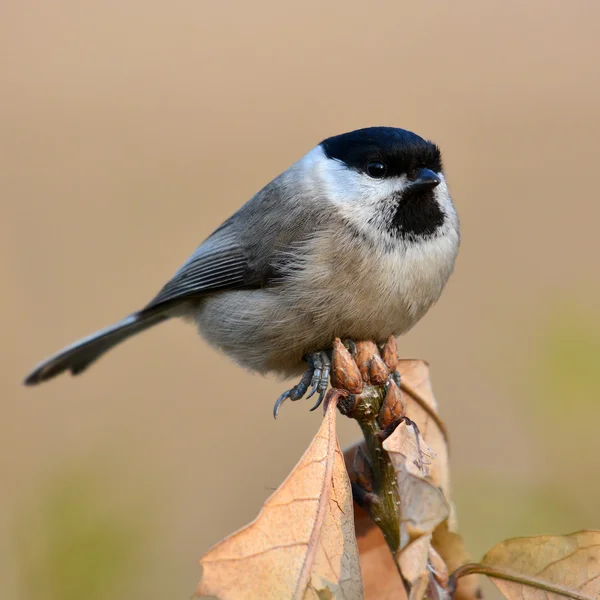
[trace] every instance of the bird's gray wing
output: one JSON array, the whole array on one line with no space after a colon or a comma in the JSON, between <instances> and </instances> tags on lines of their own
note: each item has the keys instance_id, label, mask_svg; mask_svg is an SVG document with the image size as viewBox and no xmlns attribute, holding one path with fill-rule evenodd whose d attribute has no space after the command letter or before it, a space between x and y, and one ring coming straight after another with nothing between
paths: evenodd
<instances>
[{"instance_id":1,"label":"bird's gray wing","mask_svg":"<svg viewBox=\"0 0 600 600\"><path fill-rule=\"evenodd\" d=\"M38 365L25 380L26 385L33 385L51 378L66 370L70 370L74 374L80 373L110 349L130 337L169 318L169 309L173 305L192 296L228 288L247 287L253 280L252 272L242 251L234 228L230 222L226 222L195 251L190 258L152 301L143 309L127 317L113 326L104 329L76 342Z\"/></svg>"},{"instance_id":2,"label":"bird's gray wing","mask_svg":"<svg viewBox=\"0 0 600 600\"><path fill-rule=\"evenodd\" d=\"M297 248L319 228L327 216L328 211L319 204L297 194L293 185L287 185L281 176L266 186L211 235L194 253L142 312L152 312L184 299L226 289L246 289L259 287L281 280L281 276L290 260L290 248Z\"/></svg>"},{"instance_id":3,"label":"bird's gray wing","mask_svg":"<svg viewBox=\"0 0 600 600\"><path fill-rule=\"evenodd\" d=\"M192 297L220 290L245 288L255 285L255 281L259 275L250 272L249 266L234 225L229 220L204 241L150 303L141 312L154 312L156 308L165 306Z\"/></svg>"}]
</instances>

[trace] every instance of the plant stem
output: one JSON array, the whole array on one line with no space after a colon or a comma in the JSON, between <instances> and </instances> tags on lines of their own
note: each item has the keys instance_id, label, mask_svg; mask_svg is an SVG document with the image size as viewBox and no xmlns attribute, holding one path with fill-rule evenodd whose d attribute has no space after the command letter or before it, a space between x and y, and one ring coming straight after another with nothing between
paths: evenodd
<instances>
[{"instance_id":1,"label":"plant stem","mask_svg":"<svg viewBox=\"0 0 600 600\"><path fill-rule=\"evenodd\" d=\"M449 587L450 592L453 596L456 589L458 580L464 576L474 574L482 574L492 578L513 582L525 586L544 591L547 595L554 594L563 596L575 600L589 600L589 596L572 589L540 579L534 575L522 574L500 566L488 565L476 563L471 563L460 566L450 577Z\"/></svg>"},{"instance_id":2,"label":"plant stem","mask_svg":"<svg viewBox=\"0 0 600 600\"><path fill-rule=\"evenodd\" d=\"M397 557L400 547L400 528L398 507L400 503L395 471L388 454L382 446L383 438L377 419L386 393L385 386L366 386L360 395L353 397L355 401L349 411L344 410L343 406L337 405L343 413L357 421L363 433L366 447L365 452L370 467L373 490L364 496L355 494L355 499L368 513L370 517L381 530L393 556ZM395 563L408 594L411 590L408 582L404 580L396 559Z\"/></svg>"},{"instance_id":3,"label":"plant stem","mask_svg":"<svg viewBox=\"0 0 600 600\"><path fill-rule=\"evenodd\" d=\"M395 473L387 452L383 449L379 434L380 430L374 417L371 421L358 421L366 443L367 456L371 466L374 489L373 493L377 499L367 509L371 517L377 524L381 530L391 551L395 555L399 549L400 543L400 532L398 514L399 497L397 489Z\"/></svg>"}]
</instances>

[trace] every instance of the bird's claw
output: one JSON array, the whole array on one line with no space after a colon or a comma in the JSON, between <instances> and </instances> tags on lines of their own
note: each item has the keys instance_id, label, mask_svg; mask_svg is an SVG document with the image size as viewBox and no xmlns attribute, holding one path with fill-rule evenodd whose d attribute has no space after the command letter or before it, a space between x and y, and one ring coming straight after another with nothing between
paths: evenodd
<instances>
[{"instance_id":1,"label":"bird's claw","mask_svg":"<svg viewBox=\"0 0 600 600\"><path fill-rule=\"evenodd\" d=\"M308 400L316 393L320 383L322 377L323 365L323 361L321 353L316 353L312 359L313 368L314 368L311 381L311 389L307 397Z\"/></svg>"},{"instance_id":2,"label":"bird's claw","mask_svg":"<svg viewBox=\"0 0 600 600\"><path fill-rule=\"evenodd\" d=\"M311 412L315 410L322 404L325 394L325 390L321 390L323 391L320 391L319 396L316 403L314 405L310 410Z\"/></svg>"},{"instance_id":3,"label":"bird's claw","mask_svg":"<svg viewBox=\"0 0 600 600\"><path fill-rule=\"evenodd\" d=\"M329 357L326 352L321 353L322 368L319 380L315 390L319 392L319 396L316 403L310 410L313 411L317 409L322 403L327 389L330 371L331 363Z\"/></svg>"},{"instance_id":4,"label":"bird's claw","mask_svg":"<svg viewBox=\"0 0 600 600\"><path fill-rule=\"evenodd\" d=\"M274 419L276 419L280 408L283 403L291 394L291 390L288 390L281 394L275 403L273 409L273 415Z\"/></svg>"},{"instance_id":5,"label":"bird's claw","mask_svg":"<svg viewBox=\"0 0 600 600\"><path fill-rule=\"evenodd\" d=\"M316 404L309 410L314 411L320 406L324 398L327 389L331 364L327 352L318 352L306 356L309 367L298 384L289 390L283 393L277 400L273 409L273 415L276 419L281 406L288 397L292 401L296 401L304 397L310 385L311 389L307 398L312 397L317 391L319 394Z\"/></svg>"}]
</instances>

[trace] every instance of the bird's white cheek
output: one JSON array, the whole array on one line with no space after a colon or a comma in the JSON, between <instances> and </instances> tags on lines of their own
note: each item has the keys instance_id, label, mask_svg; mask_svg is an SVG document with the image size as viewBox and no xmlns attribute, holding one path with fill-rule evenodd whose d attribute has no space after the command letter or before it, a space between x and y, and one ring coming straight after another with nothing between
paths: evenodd
<instances>
[{"instance_id":1,"label":"bird's white cheek","mask_svg":"<svg viewBox=\"0 0 600 600\"><path fill-rule=\"evenodd\" d=\"M340 161L328 158L319 146L310 151L300 162L308 177L314 184L317 189L321 189L325 197L330 201L340 206L349 205L356 205L357 203L374 204L402 190L405 185L404 178L388 179L374 179L363 173L353 170Z\"/></svg>"}]
</instances>

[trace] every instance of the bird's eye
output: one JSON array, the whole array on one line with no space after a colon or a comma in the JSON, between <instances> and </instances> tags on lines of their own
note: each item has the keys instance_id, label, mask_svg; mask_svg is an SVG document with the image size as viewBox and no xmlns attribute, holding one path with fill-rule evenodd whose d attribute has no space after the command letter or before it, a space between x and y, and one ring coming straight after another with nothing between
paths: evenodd
<instances>
[{"instance_id":1,"label":"bird's eye","mask_svg":"<svg viewBox=\"0 0 600 600\"><path fill-rule=\"evenodd\" d=\"M386 176L387 171L387 167L384 162L378 161L372 161L367 164L367 168L366 170L368 175L373 178L380 179Z\"/></svg>"}]
</instances>

